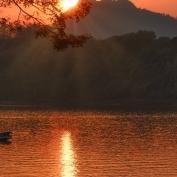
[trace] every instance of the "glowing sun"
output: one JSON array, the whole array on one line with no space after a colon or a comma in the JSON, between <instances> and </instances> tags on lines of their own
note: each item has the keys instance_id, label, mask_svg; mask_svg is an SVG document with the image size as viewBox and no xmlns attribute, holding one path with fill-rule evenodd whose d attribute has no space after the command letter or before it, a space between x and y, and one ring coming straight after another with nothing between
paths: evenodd
<instances>
[{"instance_id":1,"label":"glowing sun","mask_svg":"<svg viewBox=\"0 0 177 177\"><path fill-rule=\"evenodd\" d=\"M63 9L61 10L65 12L66 11L72 8L73 8L78 4L79 0L61 0L60 3L60 8Z\"/></svg>"}]
</instances>

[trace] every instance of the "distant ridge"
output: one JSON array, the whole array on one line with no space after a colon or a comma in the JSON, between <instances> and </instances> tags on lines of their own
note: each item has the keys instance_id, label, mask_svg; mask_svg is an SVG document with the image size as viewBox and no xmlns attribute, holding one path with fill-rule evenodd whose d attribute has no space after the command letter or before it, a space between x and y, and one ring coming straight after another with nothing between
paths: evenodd
<instances>
[{"instance_id":1,"label":"distant ridge","mask_svg":"<svg viewBox=\"0 0 177 177\"><path fill-rule=\"evenodd\" d=\"M125 8L136 8L136 7L131 1L127 0L119 0L115 1L112 1L112 3L115 3L119 6ZM110 3L110 1L108 1L106 2Z\"/></svg>"},{"instance_id":2,"label":"distant ridge","mask_svg":"<svg viewBox=\"0 0 177 177\"><path fill-rule=\"evenodd\" d=\"M172 37L177 36L177 20L170 16L162 14L149 11L149 10L137 8L133 3L128 0L119 0L115 1L105 0L100 1L93 1L93 6L89 15L83 20L76 25L71 23L71 31L77 34L82 33L88 33L92 34L95 38L106 38L111 36L124 34L126 33L135 32L139 30L144 30L153 31L159 36L167 36Z\"/></svg>"}]
</instances>

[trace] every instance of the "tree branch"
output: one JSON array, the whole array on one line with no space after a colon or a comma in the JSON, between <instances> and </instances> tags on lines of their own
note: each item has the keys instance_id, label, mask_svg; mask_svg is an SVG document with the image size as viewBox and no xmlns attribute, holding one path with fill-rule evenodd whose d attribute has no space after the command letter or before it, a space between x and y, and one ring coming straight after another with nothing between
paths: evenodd
<instances>
[{"instance_id":1,"label":"tree branch","mask_svg":"<svg viewBox=\"0 0 177 177\"><path fill-rule=\"evenodd\" d=\"M32 19L39 23L39 24L46 25L44 22L42 22L37 18L33 15L32 15L24 10L15 0L12 0L14 3L20 10L22 12L28 16Z\"/></svg>"}]
</instances>

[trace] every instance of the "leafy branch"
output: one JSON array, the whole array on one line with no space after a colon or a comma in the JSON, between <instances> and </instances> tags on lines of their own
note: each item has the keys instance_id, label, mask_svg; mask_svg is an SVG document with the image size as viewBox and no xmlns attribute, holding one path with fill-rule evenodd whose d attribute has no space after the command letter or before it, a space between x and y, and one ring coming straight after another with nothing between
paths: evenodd
<instances>
[{"instance_id":1,"label":"leafy branch","mask_svg":"<svg viewBox=\"0 0 177 177\"><path fill-rule=\"evenodd\" d=\"M50 39L53 43L55 48L59 50L64 49L70 46L75 47L82 46L90 36L88 35L81 35L77 36L73 34L66 32L68 27L67 28L66 22L69 20L74 20L76 23L86 16L90 12L91 4L90 0L79 0L77 6L65 12L57 5L61 3L61 0L0 0L0 7L6 10L9 7L18 7L19 11L17 20L13 20L10 18L1 17L0 22L0 30L9 35L13 34L19 30L24 29L30 25L36 28L36 37L46 37Z\"/></svg>"}]
</instances>

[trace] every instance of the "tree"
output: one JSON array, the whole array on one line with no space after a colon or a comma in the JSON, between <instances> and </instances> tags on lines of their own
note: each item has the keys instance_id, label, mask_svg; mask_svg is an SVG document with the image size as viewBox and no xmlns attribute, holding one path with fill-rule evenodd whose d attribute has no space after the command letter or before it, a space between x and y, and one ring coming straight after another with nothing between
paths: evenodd
<instances>
[{"instance_id":1,"label":"tree","mask_svg":"<svg viewBox=\"0 0 177 177\"><path fill-rule=\"evenodd\" d=\"M86 16L89 12L91 7L91 2L88 0L79 0L77 6L66 11L63 10L61 6L63 0L0 0L0 7L6 9L13 6L17 8L19 12L17 20L12 20L12 18L1 17L0 21L0 25L1 33L4 32L9 34L13 34L20 30L21 30L29 26L29 25L35 27L36 31L36 37L46 37L50 39L53 43L55 48L59 50L64 49L70 46L75 47L80 46L91 36L87 35L81 35L77 36L73 34L66 32L67 28L66 21L73 20L77 22L82 18Z\"/></svg>"}]
</instances>

